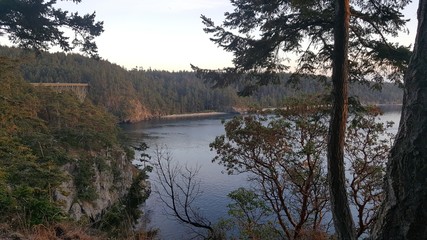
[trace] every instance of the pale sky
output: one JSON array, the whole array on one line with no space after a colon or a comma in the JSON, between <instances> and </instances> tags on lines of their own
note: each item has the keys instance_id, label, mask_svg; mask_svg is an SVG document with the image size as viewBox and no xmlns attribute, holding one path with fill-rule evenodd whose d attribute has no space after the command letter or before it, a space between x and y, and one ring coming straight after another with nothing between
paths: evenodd
<instances>
[{"instance_id":1,"label":"pale sky","mask_svg":"<svg viewBox=\"0 0 427 240\"><path fill-rule=\"evenodd\" d=\"M184 70L190 70L190 64L208 68L220 68L231 65L232 55L218 48L209 40L209 36L203 32L203 25L199 15L204 14L219 21L223 19L223 12L232 10L229 0L123 0L119 1L113 0L83 0L80 4L76 5L71 2L60 3L66 10L77 11L82 14L96 12L97 19L104 21L104 33L96 39L100 57L129 69L139 67L173 71Z\"/></svg>"},{"instance_id":2,"label":"pale sky","mask_svg":"<svg viewBox=\"0 0 427 240\"><path fill-rule=\"evenodd\" d=\"M204 26L201 22L200 15L206 15L219 24L224 18L224 12L233 10L230 0L104 0L84 0L76 5L71 1L57 2L64 9L73 12L77 11L81 14L96 12L97 19L104 22L104 33L96 39L100 57L114 63L129 69L136 67L148 68L171 71L190 70L190 63L203 68L217 69L231 65L232 54L224 51L216 46L203 31ZM418 1L416 1L404 10L405 17L412 19L408 26L410 34L403 34L396 40L403 44L408 45L414 42L416 27L416 12ZM0 43L6 45L6 39L2 36Z\"/></svg>"}]
</instances>

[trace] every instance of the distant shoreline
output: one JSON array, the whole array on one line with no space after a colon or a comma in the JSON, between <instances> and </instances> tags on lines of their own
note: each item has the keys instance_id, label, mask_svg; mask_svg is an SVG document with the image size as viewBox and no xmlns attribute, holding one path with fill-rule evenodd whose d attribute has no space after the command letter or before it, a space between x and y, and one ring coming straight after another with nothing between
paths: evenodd
<instances>
[{"instance_id":1,"label":"distant shoreline","mask_svg":"<svg viewBox=\"0 0 427 240\"><path fill-rule=\"evenodd\" d=\"M201 113L193 113L179 114L175 114L160 116L159 119L166 119L183 118L199 117L212 116L216 116L232 114L229 112L203 112Z\"/></svg>"},{"instance_id":2,"label":"distant shoreline","mask_svg":"<svg viewBox=\"0 0 427 240\"><path fill-rule=\"evenodd\" d=\"M206 117L213 116L217 116L233 114L241 114L246 112L242 110L240 111L242 112L237 111L229 112L208 112L192 113L176 114L164 115L153 118L151 119L170 119L189 118ZM379 107L384 110L388 110L392 109L392 110L403 107L402 106L401 102L396 104L372 104Z\"/></svg>"}]
</instances>

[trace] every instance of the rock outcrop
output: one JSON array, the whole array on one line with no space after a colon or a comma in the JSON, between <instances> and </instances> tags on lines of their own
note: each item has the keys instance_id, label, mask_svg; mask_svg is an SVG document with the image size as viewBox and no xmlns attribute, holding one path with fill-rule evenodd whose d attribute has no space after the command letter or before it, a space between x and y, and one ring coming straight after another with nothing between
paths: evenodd
<instances>
[{"instance_id":1,"label":"rock outcrop","mask_svg":"<svg viewBox=\"0 0 427 240\"><path fill-rule=\"evenodd\" d=\"M86 186L94 189L97 197L92 201L78 199L77 188L74 175L77 167L78 161L85 161L76 158L76 163L68 163L61 168L66 176L66 180L54 192L54 200L58 202L64 211L70 215L74 220L78 221L86 217L92 221L98 220L107 209L128 193L130 187L138 171L128 158L124 152L117 152L110 157L110 153L102 153L103 156L97 155L92 156L98 158L103 157L105 166L101 168L96 164L92 164L93 171L92 182L91 186ZM140 183L147 187L147 195L149 191L149 184Z\"/></svg>"},{"instance_id":2,"label":"rock outcrop","mask_svg":"<svg viewBox=\"0 0 427 240\"><path fill-rule=\"evenodd\" d=\"M153 117L151 113L147 109L145 106L143 106L139 100L134 99L129 101L129 108L130 110L123 119L121 119L122 122L133 123L149 119Z\"/></svg>"}]
</instances>

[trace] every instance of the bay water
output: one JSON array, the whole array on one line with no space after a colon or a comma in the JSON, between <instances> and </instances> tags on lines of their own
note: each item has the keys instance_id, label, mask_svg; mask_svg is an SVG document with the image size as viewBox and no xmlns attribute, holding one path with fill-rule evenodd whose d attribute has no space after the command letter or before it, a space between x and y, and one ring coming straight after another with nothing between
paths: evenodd
<instances>
[{"instance_id":1,"label":"bay water","mask_svg":"<svg viewBox=\"0 0 427 240\"><path fill-rule=\"evenodd\" d=\"M222 121L232 118L234 115L221 115L199 118L177 119L151 120L122 126L124 133L129 140L129 144L136 146L141 142L145 142L150 147L147 151L148 155L153 155L155 150L159 147L170 153L174 163L178 164L182 166L186 165L201 168L198 175L203 193L198 199L195 205L200 211L200 213L213 223L217 222L219 218L227 216L227 206L231 201L226 195L236 189L243 186L248 186L245 175L226 175L222 166L211 162L216 153L210 151L209 144L214 141L215 137L225 133ZM159 239L189 239L194 236L192 230L180 223L172 216L168 212L156 193L152 193L144 205L143 210L149 222L147 227L157 228L160 230L159 235ZM400 108L393 108L391 109L385 109L384 115L380 117L379 121L383 122L392 120L395 124L389 131L393 133L397 132L398 125L400 117ZM150 178L154 179L155 177L152 172ZM152 185L157 184L152 181ZM135 154L138 156L139 152Z\"/></svg>"}]
</instances>

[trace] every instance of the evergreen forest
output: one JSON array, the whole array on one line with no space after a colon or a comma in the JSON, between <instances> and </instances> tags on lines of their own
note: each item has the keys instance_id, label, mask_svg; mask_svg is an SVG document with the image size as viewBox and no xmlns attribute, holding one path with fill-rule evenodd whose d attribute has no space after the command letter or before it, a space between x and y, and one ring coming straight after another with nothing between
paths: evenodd
<instances>
[{"instance_id":1,"label":"evergreen forest","mask_svg":"<svg viewBox=\"0 0 427 240\"><path fill-rule=\"evenodd\" d=\"M19 60L0 57L0 223L0 239L50 239L55 235L51 232L60 231L65 238L73 235L79 239L88 237L87 233L72 220L79 219L81 227L87 221L99 237L105 233L111 236L118 234L126 236L126 232L139 216L138 205L148 197L148 191L137 187L140 182L146 179L145 169L141 171L131 164L134 154L132 149L122 145L116 118L102 108L98 107L88 100L81 102L69 92L58 93L45 88L35 88L23 80L18 70ZM128 222L121 219L134 219ZM104 211L101 219L100 210ZM21 233L27 231L24 237ZM98 225L92 224L96 220Z\"/></svg>"},{"instance_id":2,"label":"evergreen forest","mask_svg":"<svg viewBox=\"0 0 427 240\"><path fill-rule=\"evenodd\" d=\"M52 53L44 52L36 56L33 53L16 48L0 47L0 54L9 57L20 57L26 59L19 67L25 81L36 83L86 83L90 84L89 97L94 104L105 108L121 122L133 122L173 114L194 113L214 111L230 112L252 108L274 108L281 107L286 103L286 98L315 93L325 93L329 90L320 82L310 79L304 79L295 84L287 84L290 74L282 73L280 83L261 87L249 97L239 97L237 93L242 87L238 84L221 88L214 88L209 84L198 78L194 72L185 71L173 72L158 70L136 68L129 70L104 60L98 60L71 53L67 54L62 52ZM351 95L357 96L360 102L366 104L400 104L403 92L397 85L390 83L384 83L380 92L366 85L355 83L351 85Z\"/></svg>"},{"instance_id":3,"label":"evergreen forest","mask_svg":"<svg viewBox=\"0 0 427 240\"><path fill-rule=\"evenodd\" d=\"M141 221L146 214L140 207L150 195L151 187L147 172L153 171L163 192L156 192L172 217L190 227L200 239L426 239L427 163L425 141L427 134L427 47L427 0L418 0L418 26L413 48L393 41L399 34L407 31L404 11L410 0L261 1L231 0L233 12L225 12L223 21L219 24L202 14L203 30L214 44L233 55L232 66L213 70L190 65L193 70L173 72L139 67L128 69L103 59L94 40L104 32L104 22L96 20L96 14L82 14L67 11L55 5L57 1L15 1L0 1L0 36L5 36L13 47L0 46L0 239L158 239L158 229L147 229ZM228 217L212 224L191 205L202 192L197 178L198 170L173 164L171 155L158 148L151 157L144 142L130 147L121 134L117 123L131 123L178 114L220 112L255 113L239 115L224 123L225 134L219 136L208 146L217 153L213 160L231 174L249 174L250 189L240 188L229 193ZM387 132L392 122L380 123L376 121L381 111L374 105L402 104L401 118L396 136ZM83 83L86 94L84 98L73 92L48 88L36 83ZM295 66L287 66L288 54L298 54ZM64 52L52 52L52 47L57 47Z\"/></svg>"}]
</instances>

